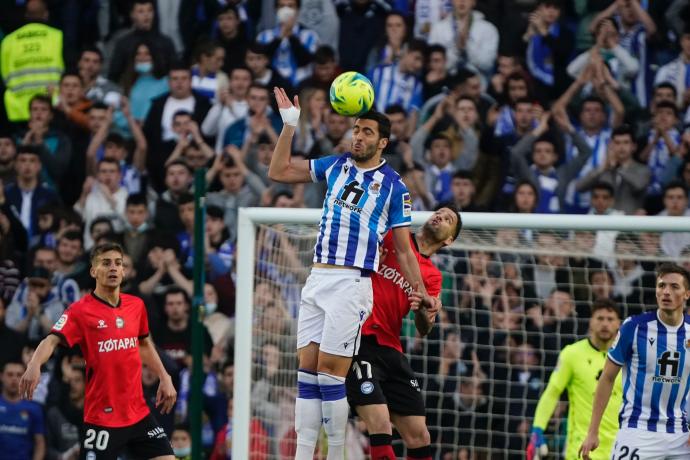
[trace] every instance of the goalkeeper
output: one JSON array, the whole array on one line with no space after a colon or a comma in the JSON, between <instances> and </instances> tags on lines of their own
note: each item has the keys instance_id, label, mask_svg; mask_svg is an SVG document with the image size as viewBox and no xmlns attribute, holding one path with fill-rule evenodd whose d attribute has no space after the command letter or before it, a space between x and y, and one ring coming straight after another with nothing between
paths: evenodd
<instances>
[{"instance_id":1,"label":"goalkeeper","mask_svg":"<svg viewBox=\"0 0 690 460\"><path fill-rule=\"evenodd\" d=\"M566 460L578 460L578 448L586 438L597 384L607 358L607 353L617 333L621 320L620 310L614 302L608 299L593 301L589 323L589 334L587 338L567 346L561 351L556 368L551 375L549 382L539 401L535 413L530 441L526 451L527 460L544 459L548 452L544 437L544 432L563 391L567 390L569 403L567 436L566 443ZM622 384L619 376L602 420L599 435L601 442L600 447L592 455L592 460L609 460L618 427L618 413L622 399Z\"/></svg>"}]
</instances>

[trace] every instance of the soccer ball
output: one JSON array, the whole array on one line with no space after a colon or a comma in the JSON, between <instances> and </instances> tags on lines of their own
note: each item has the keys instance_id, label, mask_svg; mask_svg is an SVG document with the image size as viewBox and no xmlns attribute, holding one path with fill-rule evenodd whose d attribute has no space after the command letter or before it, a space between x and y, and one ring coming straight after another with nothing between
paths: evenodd
<instances>
[{"instance_id":1,"label":"soccer ball","mask_svg":"<svg viewBox=\"0 0 690 460\"><path fill-rule=\"evenodd\" d=\"M374 90L372 85L368 78L358 72L350 71L341 74L334 80L330 88L330 102L334 110L338 113L345 116L359 116L369 111L373 105L374 99Z\"/></svg>"}]
</instances>

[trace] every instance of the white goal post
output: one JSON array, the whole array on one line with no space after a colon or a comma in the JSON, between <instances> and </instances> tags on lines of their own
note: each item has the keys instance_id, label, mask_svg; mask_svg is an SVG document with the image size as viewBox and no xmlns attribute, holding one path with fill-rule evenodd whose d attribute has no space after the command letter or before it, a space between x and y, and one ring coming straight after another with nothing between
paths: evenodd
<instances>
[{"instance_id":1,"label":"white goal post","mask_svg":"<svg viewBox=\"0 0 690 460\"><path fill-rule=\"evenodd\" d=\"M235 333L234 356L234 411L232 423L232 459L250 459L250 435L252 376L252 354L253 298L255 278L257 225L266 224L289 224L317 226L320 219L321 209L255 208L240 208L238 223ZM463 229L519 229L573 231L594 231L603 230L627 232L690 232L690 217L619 216L519 214L485 213L463 213ZM430 216L432 212L414 212L412 216L413 226L419 226Z\"/></svg>"}]
</instances>

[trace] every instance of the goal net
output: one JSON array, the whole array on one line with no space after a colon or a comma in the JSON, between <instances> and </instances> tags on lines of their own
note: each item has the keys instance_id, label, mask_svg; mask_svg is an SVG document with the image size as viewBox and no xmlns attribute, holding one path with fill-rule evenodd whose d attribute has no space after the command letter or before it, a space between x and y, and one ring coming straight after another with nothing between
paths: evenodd
<instances>
[{"instance_id":1,"label":"goal net","mask_svg":"<svg viewBox=\"0 0 690 460\"><path fill-rule=\"evenodd\" d=\"M590 303L605 296L617 301L625 317L655 307L655 269L660 262L671 261L690 267L690 234L677 231L690 228L690 218L615 217L476 214L462 214L465 225L457 242L432 258L443 274L443 310L430 336L420 339L410 318L404 321L401 333L403 346L422 387L435 459L484 459L523 458L535 409L562 347L587 336ZM297 319L301 288L309 273L320 210L257 209L241 210L238 257L233 458L292 459L295 452L294 413L297 360L295 351ZM553 458L563 458L567 428L567 399L564 394L545 433ZM347 432L346 459L367 459L368 441L363 424L353 417ZM325 458L328 443L323 435L315 458ZM415 214L413 229L423 223L430 213ZM395 441L396 454L404 458L404 446L399 439Z\"/></svg>"}]
</instances>

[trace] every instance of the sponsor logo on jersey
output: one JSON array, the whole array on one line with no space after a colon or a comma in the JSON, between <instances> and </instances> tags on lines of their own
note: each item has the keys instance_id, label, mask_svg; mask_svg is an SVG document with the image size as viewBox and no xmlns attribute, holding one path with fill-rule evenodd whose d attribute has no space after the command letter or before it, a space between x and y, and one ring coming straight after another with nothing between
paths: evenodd
<instances>
[{"instance_id":1,"label":"sponsor logo on jersey","mask_svg":"<svg viewBox=\"0 0 690 460\"><path fill-rule=\"evenodd\" d=\"M360 388L361 392L361 393L366 395L371 394L374 390L374 385L371 381L366 381L362 383Z\"/></svg>"},{"instance_id":2,"label":"sponsor logo on jersey","mask_svg":"<svg viewBox=\"0 0 690 460\"><path fill-rule=\"evenodd\" d=\"M96 453L92 451L88 451L86 455L86 460L96 460Z\"/></svg>"},{"instance_id":3,"label":"sponsor logo on jersey","mask_svg":"<svg viewBox=\"0 0 690 460\"><path fill-rule=\"evenodd\" d=\"M160 427L156 427L152 430L147 431L147 434L149 438L160 438L165 436L165 434L164 430Z\"/></svg>"},{"instance_id":4,"label":"sponsor logo on jersey","mask_svg":"<svg viewBox=\"0 0 690 460\"><path fill-rule=\"evenodd\" d=\"M390 281L404 291L407 296L411 295L413 290L409 282L407 282L403 276L396 269L385 264L381 262L378 272L379 275L385 279Z\"/></svg>"},{"instance_id":5,"label":"sponsor logo on jersey","mask_svg":"<svg viewBox=\"0 0 690 460\"><path fill-rule=\"evenodd\" d=\"M360 202L364 195L364 189L360 187L360 182L354 180L345 185L339 197L334 200L335 204L341 207L362 214L362 207L360 207Z\"/></svg>"},{"instance_id":6,"label":"sponsor logo on jersey","mask_svg":"<svg viewBox=\"0 0 690 460\"><path fill-rule=\"evenodd\" d=\"M138 346L138 337L127 337L129 338L114 339L110 339L103 341L98 341L98 351L101 353L106 353L110 352L135 348Z\"/></svg>"},{"instance_id":7,"label":"sponsor logo on jersey","mask_svg":"<svg viewBox=\"0 0 690 460\"><path fill-rule=\"evenodd\" d=\"M116 326L118 329L122 329L123 328L125 323L124 324L124 319L118 316L117 318L116 316Z\"/></svg>"},{"instance_id":8,"label":"sponsor logo on jersey","mask_svg":"<svg viewBox=\"0 0 690 460\"><path fill-rule=\"evenodd\" d=\"M103 329L107 328L107 326L104 320L100 319L102 320L98 320L97 330L98 329Z\"/></svg>"},{"instance_id":9,"label":"sponsor logo on jersey","mask_svg":"<svg viewBox=\"0 0 690 460\"><path fill-rule=\"evenodd\" d=\"M403 215L403 216L408 217L412 216L411 215L412 209L412 201L409 193L407 192L402 195Z\"/></svg>"},{"instance_id":10,"label":"sponsor logo on jersey","mask_svg":"<svg viewBox=\"0 0 690 460\"><path fill-rule=\"evenodd\" d=\"M113 408L111 407L106 407L105 409L104 407L104 412L107 413L111 413L113 412Z\"/></svg>"},{"instance_id":11,"label":"sponsor logo on jersey","mask_svg":"<svg viewBox=\"0 0 690 460\"><path fill-rule=\"evenodd\" d=\"M58 331L62 330L68 319L68 315L67 314L63 314L54 325L53 329Z\"/></svg>"}]
</instances>

